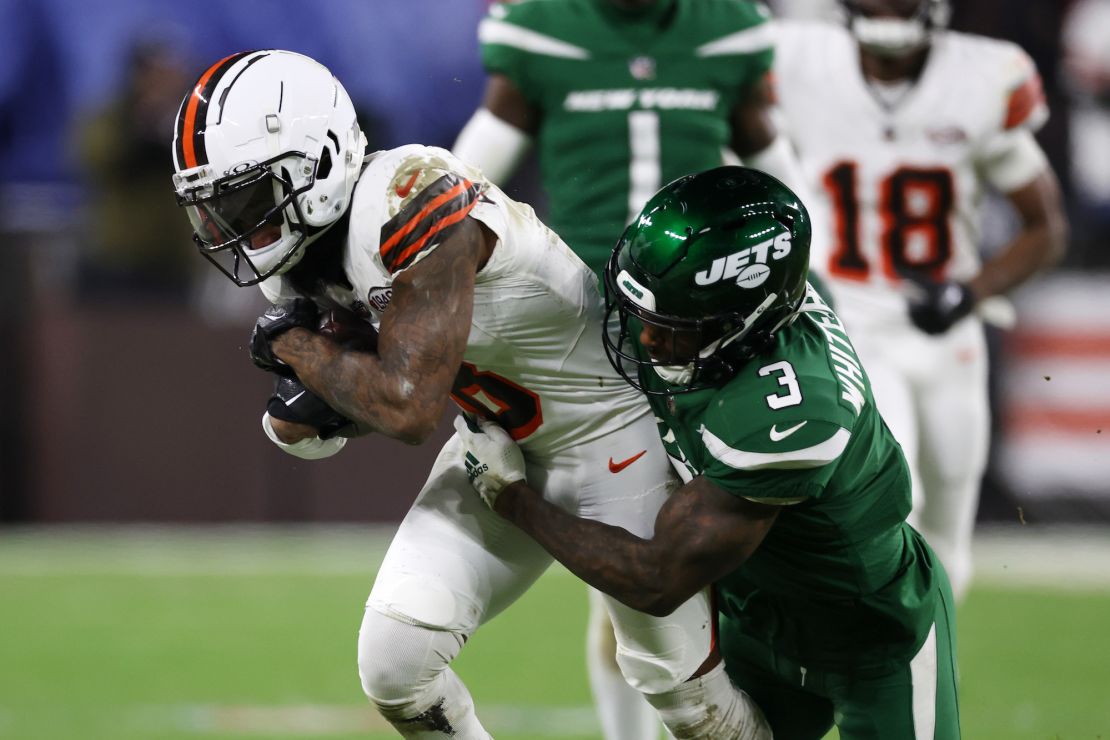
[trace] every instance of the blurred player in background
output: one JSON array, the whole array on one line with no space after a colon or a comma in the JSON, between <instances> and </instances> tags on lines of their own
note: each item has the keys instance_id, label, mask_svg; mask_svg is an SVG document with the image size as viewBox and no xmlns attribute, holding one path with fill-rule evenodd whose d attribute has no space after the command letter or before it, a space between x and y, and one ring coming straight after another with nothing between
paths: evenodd
<instances>
[{"instance_id":1,"label":"blurred player in background","mask_svg":"<svg viewBox=\"0 0 1110 740\"><path fill-rule=\"evenodd\" d=\"M620 318L607 326L606 347L615 370L649 397L662 441L686 484L667 499L649 538L573 516L542 499L510 437L494 425L483 423L479 433L459 428L476 489L489 506L525 530L579 577L630 606L664 615L691 594L712 583L721 614L720 639L728 675L757 700L778 740L819 740L836 724L841 740L959 740L953 597L942 567L920 534L905 523L911 505L910 478L901 450L875 407L867 378L841 322L807 282L811 223L797 196L767 174L739 167L723 167L678 179L659 192L620 239L606 272L607 309Z\"/></svg>"},{"instance_id":2,"label":"blurred player in background","mask_svg":"<svg viewBox=\"0 0 1110 740\"><path fill-rule=\"evenodd\" d=\"M772 62L772 35L767 13L762 4L740 0L529 0L494 5L479 29L482 59L489 74L484 101L460 134L452 151L463 160L479 167L492 182L504 185L533 144L537 144L542 185L549 197L548 224L600 276L616 238L654 192L677 177L742 159L745 164L768 172L801 191L804 187L792 149L770 121L770 85L767 75ZM613 659L612 632L596 594L592 594L587 654L588 672L606 737L610 740L641 740L654 734L657 723L649 707L624 682Z\"/></svg>"},{"instance_id":3,"label":"blurred player in background","mask_svg":"<svg viewBox=\"0 0 1110 740\"><path fill-rule=\"evenodd\" d=\"M563 508L646 535L675 481L646 402L611 369L599 350L604 312L594 275L527 206L513 201L444 149L411 145L362 157L366 144L347 93L326 68L300 54L273 50L234 54L208 68L182 103L174 135L175 188L193 224L200 251L238 285L258 284L274 305L256 324L250 351L256 364L282 377L262 421L265 432L282 450L310 460L338 453L352 427L417 444L434 432L451 397L468 412L500 424L532 457L529 472ZM475 715L473 700L450 664L476 629L515 601L551 564L551 556L492 512L471 493L457 437L445 445L390 546L368 599L359 635L358 664L364 692L404 738L482 740L489 736ZM675 737L768 740L765 722L749 697L731 686L712 641L712 610L704 590L662 619L611 602L626 678L647 696ZM349 348L317 332L320 308L345 309L378 327L375 350ZM364 481L365 494L375 496L374 481Z\"/></svg>"},{"instance_id":4,"label":"blurred player in background","mask_svg":"<svg viewBox=\"0 0 1110 740\"><path fill-rule=\"evenodd\" d=\"M789 184L800 179L795 158L786 140L777 134L769 115L771 87L767 75L772 63L772 29L764 6L743 0L528 0L494 5L478 29L482 58L489 75L483 103L461 132L452 151L463 160L478 166L493 183L505 184L533 144L537 144L542 183L550 199L549 224L600 276L615 240L652 194L675 178L741 157L746 165L769 172Z\"/></svg>"},{"instance_id":5,"label":"blurred player in background","mask_svg":"<svg viewBox=\"0 0 1110 740\"><path fill-rule=\"evenodd\" d=\"M1048 115L1037 70L1024 51L1010 43L945 30L947 0L855 0L843 3L848 25L780 23L774 76L785 129L798 152L813 200L814 223L832 228L827 239L816 240L811 267L824 276L871 379L877 401L914 472L915 504L911 521L924 534L948 570L957 599L966 593L971 573L970 546L988 448L987 356L981 319L1012 323L1012 306L999 297L1062 257L1067 228L1057 181L1033 135ZM1016 237L983 263L979 255L979 208L987 188L1006 195L1022 222Z\"/></svg>"}]
</instances>

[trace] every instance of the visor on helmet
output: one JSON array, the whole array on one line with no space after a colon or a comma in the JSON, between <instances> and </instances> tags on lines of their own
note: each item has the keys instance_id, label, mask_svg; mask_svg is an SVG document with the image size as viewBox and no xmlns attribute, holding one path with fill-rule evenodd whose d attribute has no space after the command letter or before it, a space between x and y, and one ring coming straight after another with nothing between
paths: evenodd
<instances>
[{"instance_id":1,"label":"visor on helmet","mask_svg":"<svg viewBox=\"0 0 1110 740\"><path fill-rule=\"evenodd\" d=\"M294 189L286 170L275 165L281 160L294 156L312 160L299 153L290 153L187 190L179 196L179 203L185 210L194 230L194 240L202 254L240 286L255 284L280 271L291 259L309 234L295 197L312 186L312 177L300 189Z\"/></svg>"},{"instance_id":2,"label":"visor on helmet","mask_svg":"<svg viewBox=\"0 0 1110 740\"><path fill-rule=\"evenodd\" d=\"M261 173L256 173L250 179L224 188L223 192L187 206L186 211L203 249L219 249L233 242L242 242L245 247L252 250L262 249L281 237L281 227L285 224L279 184L274 177Z\"/></svg>"}]
</instances>

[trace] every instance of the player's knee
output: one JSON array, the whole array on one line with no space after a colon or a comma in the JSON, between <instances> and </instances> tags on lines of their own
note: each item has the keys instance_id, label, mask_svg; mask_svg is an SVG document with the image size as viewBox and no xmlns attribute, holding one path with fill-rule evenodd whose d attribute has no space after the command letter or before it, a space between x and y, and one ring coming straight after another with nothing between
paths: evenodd
<instances>
[{"instance_id":1,"label":"player's knee","mask_svg":"<svg viewBox=\"0 0 1110 740\"><path fill-rule=\"evenodd\" d=\"M463 642L463 637L452 632L438 631L405 623L367 607L358 638L358 668L363 691L371 701L381 707L407 703L419 697L427 686L444 670L457 654Z\"/></svg>"},{"instance_id":2,"label":"player's knee","mask_svg":"<svg viewBox=\"0 0 1110 740\"><path fill-rule=\"evenodd\" d=\"M662 656L620 647L616 652L615 659L622 675L630 686L644 694L655 694L667 692L681 685L699 667L696 661L673 660L674 656Z\"/></svg>"},{"instance_id":3,"label":"player's knee","mask_svg":"<svg viewBox=\"0 0 1110 740\"><path fill-rule=\"evenodd\" d=\"M697 672L711 652L711 614L707 597L702 594L683 603L672 615L665 618L650 617L618 603L610 603L617 644L616 661L629 686L645 694L659 694L675 689Z\"/></svg>"}]
</instances>

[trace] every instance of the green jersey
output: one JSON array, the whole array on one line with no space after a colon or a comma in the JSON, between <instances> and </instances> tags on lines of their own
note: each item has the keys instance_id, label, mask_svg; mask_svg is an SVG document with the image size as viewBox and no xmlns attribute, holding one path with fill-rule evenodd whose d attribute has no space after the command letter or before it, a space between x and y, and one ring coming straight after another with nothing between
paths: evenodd
<instances>
[{"instance_id":1,"label":"green jersey","mask_svg":"<svg viewBox=\"0 0 1110 740\"><path fill-rule=\"evenodd\" d=\"M764 7L744 0L661 0L653 11L636 16L621 11L608 0L525 0L495 5L479 29L482 59L488 72L506 75L542 115L538 149L542 180L549 197L549 224L587 264L600 273L622 231L653 193L677 177L721 165L730 136L729 114L743 94L770 69L772 58L772 39Z\"/></svg>"},{"instance_id":2,"label":"green jersey","mask_svg":"<svg viewBox=\"0 0 1110 740\"><path fill-rule=\"evenodd\" d=\"M650 397L667 451L686 480L700 474L729 493L755 501L785 506L761 545L747 562L717 584L722 614L747 636L765 643L777 653L816 667L870 666L882 668L913 655L928 633L934 611L919 608L935 591L932 555L919 536L904 521L910 509L910 479L901 450L875 409L869 381L836 314L810 288L798 319L779 334L775 349L748 362L725 386L686 394ZM666 390L665 382L649 369L640 372L646 390Z\"/></svg>"}]
</instances>

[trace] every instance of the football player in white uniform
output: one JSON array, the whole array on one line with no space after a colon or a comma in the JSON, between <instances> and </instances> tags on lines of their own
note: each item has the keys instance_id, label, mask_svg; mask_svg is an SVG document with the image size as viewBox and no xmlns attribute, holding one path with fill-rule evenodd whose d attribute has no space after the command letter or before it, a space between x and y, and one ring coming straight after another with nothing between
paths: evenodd
<instances>
[{"instance_id":1,"label":"football player in white uniform","mask_svg":"<svg viewBox=\"0 0 1110 740\"><path fill-rule=\"evenodd\" d=\"M314 459L336 453L346 442L335 419L416 444L436 429L451 396L468 413L498 422L518 442L528 458L528 475L542 482L553 503L572 512L646 535L674 482L648 406L610 367L601 350L602 304L592 272L525 206L514 201L443 149L412 145L363 157L364 142L349 97L327 69L305 56L268 49L233 55L210 66L183 101L175 136L175 187L193 222L200 250L239 285L259 284L275 306L257 322L251 344L254 363L284 377L262 423L269 438L289 453ZM518 598L552 562L549 554L471 495L456 435L446 444L393 540L368 599L357 647L363 690L385 718L406 738L487 738L467 690L449 665L473 631ZM769 738L760 710L729 683L712 645L712 614L704 592L667 618L654 618L609 600L619 644L619 661L628 681L646 695L675 737ZM350 308L378 327L377 352L349 349L314 331L318 308ZM300 407L313 398L317 409L300 417L287 411Z\"/></svg>"},{"instance_id":2,"label":"football player in white uniform","mask_svg":"<svg viewBox=\"0 0 1110 740\"><path fill-rule=\"evenodd\" d=\"M950 576L957 598L966 591L970 576L970 544L988 446L987 360L981 318L1008 321L1002 295L1063 255L1067 228L1057 181L1033 134L1048 115L1037 70L1025 52L1011 43L946 30L947 0L853 0L843 3L848 27L816 23L780 23L775 68L782 122L795 145L812 193L814 221L831 229L827 239L816 240L811 267L825 277L870 376L876 399L915 473L913 522L938 553ZM1012 241L983 263L979 254L979 209L987 188L999 192L1013 204L1022 225Z\"/></svg>"}]
</instances>

